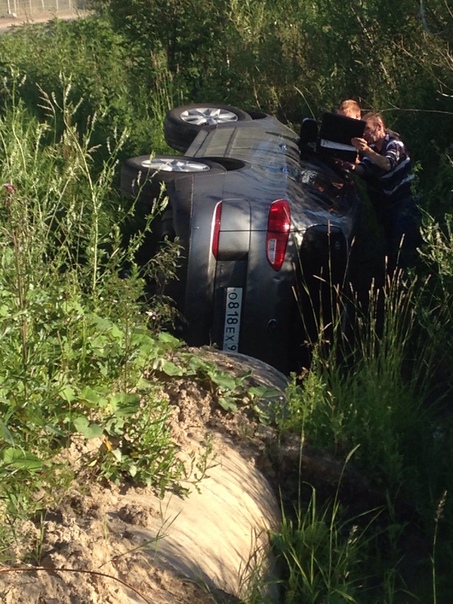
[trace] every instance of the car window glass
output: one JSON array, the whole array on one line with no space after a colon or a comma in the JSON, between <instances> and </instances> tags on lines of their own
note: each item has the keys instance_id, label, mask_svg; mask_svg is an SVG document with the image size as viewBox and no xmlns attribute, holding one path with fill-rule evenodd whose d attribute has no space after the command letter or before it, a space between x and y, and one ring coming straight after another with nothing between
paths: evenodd
<instances>
[{"instance_id":1,"label":"car window glass","mask_svg":"<svg viewBox=\"0 0 453 604\"><path fill-rule=\"evenodd\" d=\"M345 183L342 179L329 178L327 174L313 169L306 169L301 172L301 179L302 183L307 184L321 192L327 192L335 194L342 190L345 184Z\"/></svg>"},{"instance_id":2,"label":"car window glass","mask_svg":"<svg viewBox=\"0 0 453 604\"><path fill-rule=\"evenodd\" d=\"M346 183L332 172L320 171L314 168L309 167L302 170L300 176L300 180L304 188L308 189L311 194L315 196L318 202L328 206L333 210L340 210L344 208L347 197L345 194Z\"/></svg>"}]
</instances>

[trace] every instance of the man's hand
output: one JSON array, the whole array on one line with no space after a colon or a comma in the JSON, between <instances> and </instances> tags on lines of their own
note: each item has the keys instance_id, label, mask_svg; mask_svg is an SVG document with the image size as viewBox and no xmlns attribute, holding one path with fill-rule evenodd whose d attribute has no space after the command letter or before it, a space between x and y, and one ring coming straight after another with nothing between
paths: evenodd
<instances>
[{"instance_id":1,"label":"man's hand","mask_svg":"<svg viewBox=\"0 0 453 604\"><path fill-rule=\"evenodd\" d=\"M371 148L365 139L357 137L351 139L351 143L358 151L361 155L366 157L371 160L374 164L383 170L388 171L391 169L391 164L389 159L385 156L378 153Z\"/></svg>"},{"instance_id":2,"label":"man's hand","mask_svg":"<svg viewBox=\"0 0 453 604\"><path fill-rule=\"evenodd\" d=\"M356 137L355 137L351 139L351 144L356 148L359 153L366 154L366 151L370 148L367 142L364 138Z\"/></svg>"}]
</instances>

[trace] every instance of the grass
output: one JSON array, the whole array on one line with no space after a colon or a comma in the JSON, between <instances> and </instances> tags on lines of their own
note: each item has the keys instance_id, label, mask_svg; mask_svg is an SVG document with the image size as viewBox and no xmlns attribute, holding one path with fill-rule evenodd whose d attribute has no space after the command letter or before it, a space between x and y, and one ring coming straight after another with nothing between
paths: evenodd
<instances>
[{"instance_id":1,"label":"grass","mask_svg":"<svg viewBox=\"0 0 453 604\"><path fill-rule=\"evenodd\" d=\"M438 293L429 279L422 283L420 277L400 273L381 288L370 288L368 305L356 304L354 341L348 341L345 353L341 345L315 347L311 370L301 382L294 380L288 393L288 407L281 416L279 424L282 432L291 431L301 435L301 463L306 445L318 451L326 451L353 468L358 478L352 488L363 494L365 485L367 494L362 503L344 494L340 475L334 500L323 500L312 485L312 495L308 498L301 471L296 514L285 508L282 532L274 536L274 547L285 569L284 602L443 602L438 589L446 590L445 581L440 581L440 570L451 556L449 537L440 538L439 522L450 527L451 517L447 494L451 489L448 419L440 433L436 432L448 383L444 383L442 393L435 388L439 359L443 355L444 335L437 322L446 325L444 314L436 313Z\"/></svg>"},{"instance_id":2,"label":"grass","mask_svg":"<svg viewBox=\"0 0 453 604\"><path fill-rule=\"evenodd\" d=\"M134 218L134 207L126 208L117 195L118 163L123 157L166 150L161 131L163 114L171 106L190 102L192 89L198 97L231 95L285 113L286 96L297 100L289 118L300 112L300 97L315 115L329 90L339 90L328 58L328 77L316 79L317 66L299 67L304 55L299 30L262 11L251 27L254 2L231 3L231 19L237 29L230 55L220 52L226 63L207 70L199 64L180 66L190 74L192 84L182 85L180 72L169 73L160 45L143 57L131 56L120 33L99 18L38 28L2 37L0 145L0 335L3 355L0 370L0 558L8 560L10 541L20 540L17 523L59 503L73 478L72 470L54 461L73 438L102 439L102 444L83 462L91 480L134 480L163 490L188 476L179 463L167 427L168 406L153 375L195 375L215 392L224 411L233 412L242 402L242 379L234 379L198 359L171 360L181 344L161 329L174 319L166 298L153 297L144 305L146 278L171 273L178 261L178 249L166 248L143 270L133 262L149 223L123 247L122 227ZM299 498L283 511L282 530L271 537L283 573L283 602L438 603L451 600L451 418L445 402L451 394L453 256L451 215L441 224L426 216L424 269L417 277L402 275L381 287L372 285L366 306L355 299L355 336L346 348L315 346L311 370L303 381L294 380L288 391L288 404L278 422L280 432L301 435L300 468L307 445L332 454L370 486L370 498L358 514L343 498L342 473L333 497L327 500L300 476ZM291 42L282 50L293 55L292 70L305 78L302 87L276 62L281 53L280 34L268 45L276 26ZM450 190L452 160L445 155L440 190ZM266 393L248 392L252 406ZM204 458L193 467L202 474L208 461ZM119 278L125 262L129 265L129 279ZM262 590L257 588L249 600L258 603ZM244 56L239 38L250 52ZM217 82L229 84L214 91Z\"/></svg>"},{"instance_id":3,"label":"grass","mask_svg":"<svg viewBox=\"0 0 453 604\"><path fill-rule=\"evenodd\" d=\"M285 515L281 532L273 537L273 547L283 561L287 570L285 581L285 602L294 603L303 601L308 603L325 602L352 602L361 587L361 576L357 572L359 557L363 551L363 529L352 519L342 520L339 502L335 501L330 505L320 505L317 501L316 493L314 489L310 500L306 508L298 507L294 522Z\"/></svg>"},{"instance_id":4,"label":"grass","mask_svg":"<svg viewBox=\"0 0 453 604\"><path fill-rule=\"evenodd\" d=\"M210 383L225 411L234 411L239 403L237 392L243 380L219 373L213 365L188 356L182 366L168 359L168 353L177 350L180 343L148 323L141 301L145 285L143 274L133 265L134 249L122 249L121 222L126 218L110 185L121 145L120 137L102 174L92 175L90 137L82 139L71 125L72 104L54 105L50 97L43 97L49 121L41 124L18 104L0 123L2 166L2 209L1 332L5 350L0 375L3 443L1 447L2 503L3 530L1 545L6 560L17 522L59 502L73 477L70 470L59 467L53 460L75 433L86 439L102 438L104 445L84 460L92 479L125 480L151 484L162 491L186 476L167 430L168 406L153 381L145 378L147 367L172 375L195 375ZM405 576L403 560L414 532L430 541L430 558L416 561L431 578L431 589L423 594L438 603L443 592L441 569L449 549L440 526L450 522L448 464L443 457L447 434L433 439L438 421L436 406L426 407L443 337L440 314L427 311L437 304L430 287L402 274L381 289L371 289L367 307L356 307L355 340L348 343L347 354L337 355L339 348L315 347L311 369L302 383L292 382L287 408L279 423L280 431L296 431L315 448L329 451L367 477L380 497L375 506L352 516L341 498L341 477L333 500L322 501L312 486L310 498L295 502L295 512L284 509L282 530L272 536L273 546L283 568L285 602L412 602L423 601ZM50 146L42 140L59 111L66 126L62 138ZM119 277L124 260L133 261L129 279ZM35 493L44 488L53 494L37 503ZM264 393L248 393L252 402ZM416 530L410 525L416 517Z\"/></svg>"},{"instance_id":5,"label":"grass","mask_svg":"<svg viewBox=\"0 0 453 604\"><path fill-rule=\"evenodd\" d=\"M0 239L1 257L0 330L2 342L2 365L0 372L1 441L0 446L2 541L1 550L5 551L9 540L15 538L15 523L21 518L33 516L40 508L55 505L72 479L71 471L53 461L76 433L87 439L102 438L103 444L84 464L94 479L105 478L118 481L128 477L163 489L184 474L166 425L168 406L155 382L143 378L143 371L180 343L157 333L160 328L155 316L151 325L142 305L146 279L136 267L127 279L119 278L123 263L134 256L134 248L122 248L121 225L126 216L111 185L122 137L110 146L110 155L101 172L93 175L89 132L82 137L70 123L75 110L65 95L62 106L46 95L42 100L48 119L44 123L29 115L19 101L0 120ZM58 117L66 125L61 139L49 145L45 137ZM34 496L43 490L49 494L43 502Z\"/></svg>"}]
</instances>

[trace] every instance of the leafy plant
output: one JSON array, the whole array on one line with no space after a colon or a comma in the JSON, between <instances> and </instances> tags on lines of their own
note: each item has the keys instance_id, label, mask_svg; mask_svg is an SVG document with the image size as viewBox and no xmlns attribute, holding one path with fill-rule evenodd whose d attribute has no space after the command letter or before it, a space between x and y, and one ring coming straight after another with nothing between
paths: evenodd
<instances>
[{"instance_id":1,"label":"leafy plant","mask_svg":"<svg viewBox=\"0 0 453 604\"><path fill-rule=\"evenodd\" d=\"M182 471L166 425L168 410L155 385L141 378L145 368L163 356L166 348L177 345L176 339L154 336L158 321L154 319L152 331L142 303L146 286L144 275L136 265L127 279L120 277L125 259L133 257L133 247L123 249L120 223L127 216L111 186L123 135L110 145L110 155L100 173L93 174L91 158L97 151L91 146L90 131L81 134L73 124L74 107L66 90L60 106L53 95L44 94L41 103L48 121L39 122L20 101L7 111L0 122L0 253L0 332L4 349L0 378L0 400L2 440L0 451L1 496L3 501L0 511L4 525L12 528L3 535L5 545L14 533L15 519L29 516L57 501L67 487L75 470L58 464L57 455L78 433L88 439L101 438L96 457L86 462L85 470L115 481L127 476L162 489L180 477ZM57 115L62 118L63 131L60 139L49 142L49 131L56 128ZM44 498L36 497L39 492L49 493ZM151 262L160 263L158 255Z\"/></svg>"}]
</instances>

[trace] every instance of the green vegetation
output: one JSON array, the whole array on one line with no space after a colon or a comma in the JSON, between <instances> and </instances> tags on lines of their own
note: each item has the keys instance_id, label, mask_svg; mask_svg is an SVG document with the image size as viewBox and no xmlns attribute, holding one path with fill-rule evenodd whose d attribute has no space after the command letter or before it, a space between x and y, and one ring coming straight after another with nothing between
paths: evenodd
<instances>
[{"instance_id":1,"label":"green vegetation","mask_svg":"<svg viewBox=\"0 0 453 604\"><path fill-rule=\"evenodd\" d=\"M47 489L57 501L71 476L52 460L76 432L90 438L103 436L107 452L99 451L98 459L89 461L95 475L117 480L123 475L136 476L144 482L161 482L162 488L180 473L165 425L167 406L158 398L155 385L143 378L143 370L164 354L169 338L150 329L140 301L145 282L135 270L129 279L119 279L122 262L133 252L133 240L128 249L122 249L119 225L122 218L111 184L121 139L112 143L110 159L94 178L90 172L92 151L89 130L82 137L69 123L75 109L66 103L68 95L63 91L64 107L57 106L48 96L40 98L49 120L41 122L27 112L21 101L13 102L5 111L0 123L1 191L1 312L2 366L0 370L1 414L1 469L4 512L10 519L32 514L38 504L33 497L39 489ZM57 112L65 125L59 141L50 143L46 140L54 128ZM119 450L107 444L126 433L129 442Z\"/></svg>"},{"instance_id":2,"label":"green vegetation","mask_svg":"<svg viewBox=\"0 0 453 604\"><path fill-rule=\"evenodd\" d=\"M175 317L169 300L148 293L144 276L171 275L178 265L178 243L166 247L142 269L134 264L134 254L150 224L124 242L124 231L135 219L135 204L127 205L118 195L118 162L127 157L166 149L161 127L165 111L184 102L208 100L267 110L296 127L303 117L334 108L343 97L358 96L365 107L383 110L389 126L402 133L419 165L418 189L424 198L426 242L418 275L402 275L379 291L372 286L366 309L356 304L355 339L333 349L316 346L312 368L303 381L293 380L285 413L277 416L278 430L301 435L301 465L306 445L333 454L347 470L351 465L362 479L362 503L342 492L343 473L331 497L324 498L301 480L293 507L285 508L283 530L272 538L285 580L284 603L443 603L452 598L452 482L451 399L453 260L452 181L453 16L445 1L357 2L237 0L133 0L91 0L97 14L83 20L22 27L0 37L0 328L3 359L0 368L0 512L2 519L0 558L7 561L10 542L18 538L16 522L57 504L74 476L58 455L75 439L100 439L101 445L86 456L86 473L94 480L134 480L163 490L178 483L187 471L177 459L167 423L169 407L160 390L158 375L193 375L210 384L225 412L235 412L240 383L187 355L183 363L171 361L181 344L163 330ZM160 212L166 204L162 198L151 211ZM267 393L249 392L252 403ZM119 277L127 263L128 279Z\"/></svg>"},{"instance_id":3,"label":"green vegetation","mask_svg":"<svg viewBox=\"0 0 453 604\"><path fill-rule=\"evenodd\" d=\"M283 533L275 536L276 548L284 559L290 583L286 602L416 602L435 601L434 591L441 586L442 599L451 592L447 581L437 577L428 583L430 569L435 565L438 572L450 555L450 537L439 538L439 523L447 533L452 520L450 504L445 500L451 488L451 418L441 401L450 393L449 378L439 382L439 361L445 352L445 333L440 328L449 325L449 318L438 309L435 297L428 299L428 289L419 285L415 277L409 281L401 275L383 290L372 293L367 316L357 316L354 342L338 360L338 350L315 354L311 370L301 384L293 384L289 392L289 405L279 421L281 432L298 431L301 436L301 467L304 459L304 442L321 451L329 451L344 464L344 473L350 464L358 474L349 482L341 475L336 492L321 502L309 485L301 484L294 507L295 517L290 513L284 524ZM426 554L415 555L408 569L406 557L411 543L417 543ZM432 392L433 387L441 388L441 392ZM313 530L318 537L311 540ZM430 560L425 552L433 552Z\"/></svg>"}]
</instances>

